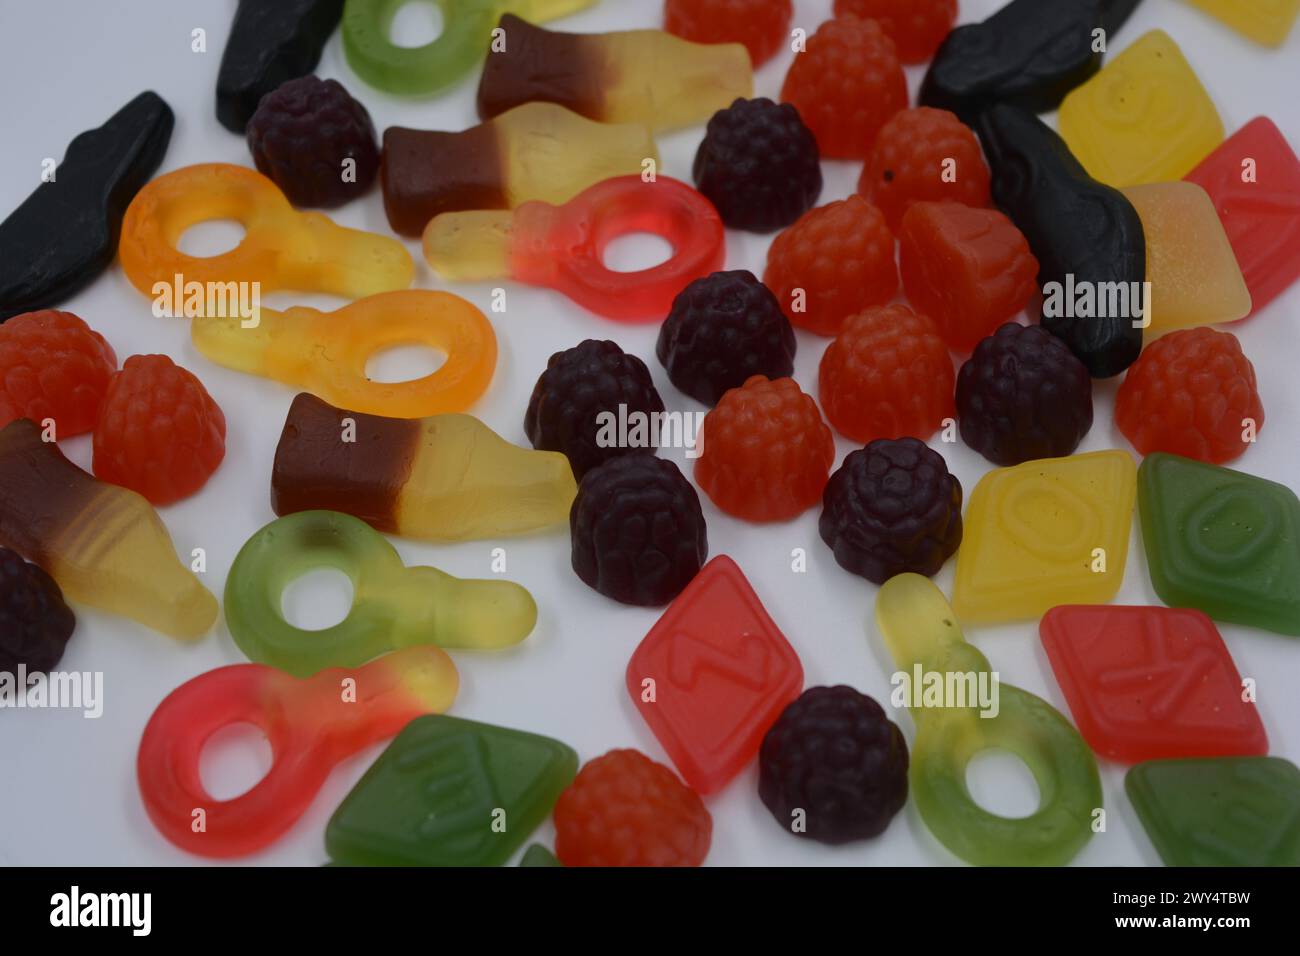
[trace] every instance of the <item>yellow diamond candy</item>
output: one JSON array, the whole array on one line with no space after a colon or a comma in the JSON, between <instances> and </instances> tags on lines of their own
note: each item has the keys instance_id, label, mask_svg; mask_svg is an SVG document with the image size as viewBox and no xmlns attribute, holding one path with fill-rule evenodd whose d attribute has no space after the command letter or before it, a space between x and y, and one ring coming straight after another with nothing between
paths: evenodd
<instances>
[{"instance_id":1,"label":"yellow diamond candy","mask_svg":"<svg viewBox=\"0 0 1300 956\"><path fill-rule=\"evenodd\" d=\"M1276 47L1281 45L1286 39L1300 13L1300 0L1187 0L1192 4L1210 14L1248 38L1263 45Z\"/></svg>"}]
</instances>

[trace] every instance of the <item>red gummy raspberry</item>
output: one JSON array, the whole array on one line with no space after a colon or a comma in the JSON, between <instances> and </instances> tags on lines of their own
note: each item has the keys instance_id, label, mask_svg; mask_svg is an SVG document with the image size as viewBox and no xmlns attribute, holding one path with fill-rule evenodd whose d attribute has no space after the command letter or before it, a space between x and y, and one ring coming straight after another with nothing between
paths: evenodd
<instances>
[{"instance_id":1,"label":"red gummy raspberry","mask_svg":"<svg viewBox=\"0 0 1300 956\"><path fill-rule=\"evenodd\" d=\"M137 355L129 357L110 385L94 435L93 470L100 479L137 491L156 505L167 504L197 492L224 459L225 416L195 376L163 355Z\"/></svg>"},{"instance_id":2,"label":"red gummy raspberry","mask_svg":"<svg viewBox=\"0 0 1300 956\"><path fill-rule=\"evenodd\" d=\"M699 866L706 856L711 842L712 820L698 795L682 783L672 770L629 748L612 751L587 763L557 801L553 813L556 831L555 854L565 866Z\"/></svg>"},{"instance_id":3,"label":"red gummy raspberry","mask_svg":"<svg viewBox=\"0 0 1300 956\"><path fill-rule=\"evenodd\" d=\"M823 158L866 158L881 127L890 117L908 106L907 82L892 42L876 21L849 16L826 20L807 41L806 51L797 54L785 80L780 99L793 104L816 139Z\"/></svg>"},{"instance_id":4,"label":"red gummy raspberry","mask_svg":"<svg viewBox=\"0 0 1300 956\"><path fill-rule=\"evenodd\" d=\"M954 351L969 352L983 339L1026 307L1036 290L1038 264L1023 234L1003 213L992 209L975 209L956 203L915 203L905 215L900 235L900 264L907 300L935 320L941 336Z\"/></svg>"},{"instance_id":5,"label":"red gummy raspberry","mask_svg":"<svg viewBox=\"0 0 1300 956\"><path fill-rule=\"evenodd\" d=\"M738 517L755 522L788 520L819 503L835 456L834 439L811 397L805 394L791 377L770 380L761 375L753 375L739 388L729 389L703 420L702 453L695 465L695 480L720 509Z\"/></svg>"},{"instance_id":6,"label":"red gummy raspberry","mask_svg":"<svg viewBox=\"0 0 1300 956\"><path fill-rule=\"evenodd\" d=\"M1248 446L1243 436L1252 422L1256 434L1264 424L1264 411L1257 389L1255 371L1233 334L1203 327L1172 332L1151 343L1130 368L1116 395L1115 420L1121 431L1139 453L1166 452L1220 465L1238 458Z\"/></svg>"},{"instance_id":7,"label":"red gummy raspberry","mask_svg":"<svg viewBox=\"0 0 1300 956\"><path fill-rule=\"evenodd\" d=\"M837 17L847 15L876 20L887 35L894 41L901 61L910 64L921 63L931 58L953 27L957 18L958 6L957 0L835 0L834 13Z\"/></svg>"},{"instance_id":8,"label":"red gummy raspberry","mask_svg":"<svg viewBox=\"0 0 1300 956\"><path fill-rule=\"evenodd\" d=\"M772 290L792 324L822 335L835 335L847 317L866 308L887 303L895 296L899 282L894 239L881 212L860 196L856 195L810 210L775 239L769 249L763 282Z\"/></svg>"},{"instance_id":9,"label":"red gummy raspberry","mask_svg":"<svg viewBox=\"0 0 1300 956\"><path fill-rule=\"evenodd\" d=\"M72 312L45 310L17 315L0 325L0 428L18 418L28 418L39 424L47 418L55 422L55 438L65 438L93 430L106 392L117 365L115 353L103 337Z\"/></svg>"},{"instance_id":10,"label":"red gummy raspberry","mask_svg":"<svg viewBox=\"0 0 1300 956\"><path fill-rule=\"evenodd\" d=\"M699 43L716 43L737 42L746 46L755 68L775 55L787 37L793 10L791 0L665 0L665 28L668 32L687 40Z\"/></svg>"},{"instance_id":11,"label":"red gummy raspberry","mask_svg":"<svg viewBox=\"0 0 1300 956\"><path fill-rule=\"evenodd\" d=\"M913 437L924 441L942 426L944 419L955 418L955 374L952 359L932 320L905 305L895 304L865 311L849 318L824 353L819 367L819 397L828 420L839 433L863 445L874 440Z\"/></svg>"},{"instance_id":12,"label":"red gummy raspberry","mask_svg":"<svg viewBox=\"0 0 1300 956\"><path fill-rule=\"evenodd\" d=\"M917 201L954 201L973 207L990 206L990 174L975 133L951 112L925 106L897 112L880 131L860 177L857 191L882 210L891 229L897 231L908 208Z\"/></svg>"}]
</instances>

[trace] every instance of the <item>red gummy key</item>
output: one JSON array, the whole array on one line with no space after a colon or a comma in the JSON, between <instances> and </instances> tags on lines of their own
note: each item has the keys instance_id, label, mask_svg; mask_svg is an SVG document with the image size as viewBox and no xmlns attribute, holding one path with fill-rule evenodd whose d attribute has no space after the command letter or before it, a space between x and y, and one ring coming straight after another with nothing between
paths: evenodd
<instances>
[{"instance_id":1,"label":"red gummy key","mask_svg":"<svg viewBox=\"0 0 1300 956\"><path fill-rule=\"evenodd\" d=\"M834 439L811 397L802 392L793 378L769 379L755 374L739 388L729 389L703 420L701 456L696 461L694 474L697 483L717 506L728 513L755 522L789 520L820 502L835 455Z\"/></svg>"},{"instance_id":2,"label":"red gummy key","mask_svg":"<svg viewBox=\"0 0 1300 956\"><path fill-rule=\"evenodd\" d=\"M782 87L781 100L793 104L814 135L823 158L865 158L881 128L890 117L908 105L907 81L892 42L877 22L848 16L826 20L806 42L806 50L797 54Z\"/></svg>"},{"instance_id":3,"label":"red gummy key","mask_svg":"<svg viewBox=\"0 0 1300 956\"><path fill-rule=\"evenodd\" d=\"M866 311L850 318L824 353L819 368L819 398L830 424L842 435L864 445L874 440L912 437L925 441L949 418L955 418L955 376L952 358L933 321L903 304L893 304Z\"/></svg>"},{"instance_id":4,"label":"red gummy key","mask_svg":"<svg viewBox=\"0 0 1300 956\"><path fill-rule=\"evenodd\" d=\"M850 315L890 301L897 291L899 282L894 239L880 211L857 194L810 210L775 238L769 249L763 281L774 294L792 324L821 335L834 336Z\"/></svg>"},{"instance_id":5,"label":"red gummy key","mask_svg":"<svg viewBox=\"0 0 1300 956\"><path fill-rule=\"evenodd\" d=\"M956 203L915 203L904 216L901 234L900 267L908 300L935 321L942 337L954 351L969 352L983 339L1024 309L1035 293L1038 264L1023 234L1003 213L992 209L975 209Z\"/></svg>"},{"instance_id":6,"label":"red gummy key","mask_svg":"<svg viewBox=\"0 0 1300 956\"><path fill-rule=\"evenodd\" d=\"M168 504L199 491L223 460L226 425L223 413L195 375L176 365L166 355L137 355L129 357L109 386L94 437L93 473L103 480L137 491L154 504Z\"/></svg>"},{"instance_id":7,"label":"red gummy key","mask_svg":"<svg viewBox=\"0 0 1300 956\"><path fill-rule=\"evenodd\" d=\"M917 201L952 201L973 207L987 207L990 203L990 174L975 133L951 112L926 106L897 112L880 131L860 177L857 191L882 210L891 229L897 231L908 208Z\"/></svg>"},{"instance_id":8,"label":"red gummy key","mask_svg":"<svg viewBox=\"0 0 1300 956\"><path fill-rule=\"evenodd\" d=\"M717 792L754 758L768 729L803 688L803 671L797 654L768 615L740 568L728 557L720 554L709 562L664 613L634 652L626 672L626 687L634 703L688 784L702 794Z\"/></svg>"},{"instance_id":9,"label":"red gummy key","mask_svg":"<svg viewBox=\"0 0 1300 956\"><path fill-rule=\"evenodd\" d=\"M1142 455L1160 451L1221 465L1239 457L1249 446L1248 437L1256 437L1264 424L1264 409L1257 389L1255 371L1234 335L1207 327L1178 330L1151 342L1130 368L1116 395L1115 420L1122 433Z\"/></svg>"},{"instance_id":10,"label":"red gummy key","mask_svg":"<svg viewBox=\"0 0 1300 956\"><path fill-rule=\"evenodd\" d=\"M1257 313L1300 277L1300 159L1271 120L1258 116L1206 157L1185 179L1203 187L1213 200L1253 300L1252 314ZM1253 173L1254 182L1243 181Z\"/></svg>"},{"instance_id":11,"label":"red gummy key","mask_svg":"<svg viewBox=\"0 0 1300 956\"><path fill-rule=\"evenodd\" d=\"M1168 758L1266 754L1268 739L1254 703L1243 700L1242 679L1214 623L1202 612L1190 609L1106 605L1102 606L1057 606L1044 615L1039 631L1047 655L1081 734L1097 754L1126 764Z\"/></svg>"},{"instance_id":12,"label":"red gummy key","mask_svg":"<svg viewBox=\"0 0 1300 956\"><path fill-rule=\"evenodd\" d=\"M791 0L667 0L665 7L665 31L690 41L700 43L716 43L737 42L746 46L753 66L757 67L772 57L788 38L793 9Z\"/></svg>"},{"instance_id":13,"label":"red gummy key","mask_svg":"<svg viewBox=\"0 0 1300 956\"><path fill-rule=\"evenodd\" d=\"M682 783L671 770L628 748L609 752L587 763L557 801L553 813L556 832L555 854L565 866L657 866L701 866L711 844L712 818L697 794Z\"/></svg>"},{"instance_id":14,"label":"red gummy key","mask_svg":"<svg viewBox=\"0 0 1300 956\"><path fill-rule=\"evenodd\" d=\"M835 0L834 9L835 16L851 15L879 22L883 30L895 42L901 62L909 64L920 63L931 58L953 27L958 13L957 0Z\"/></svg>"},{"instance_id":15,"label":"red gummy key","mask_svg":"<svg viewBox=\"0 0 1300 956\"><path fill-rule=\"evenodd\" d=\"M19 418L27 418L40 425L47 419L54 420L56 440L90 431L95 426L105 394L117 365L116 355L105 339L74 314L51 309L17 315L0 325L0 428Z\"/></svg>"}]
</instances>

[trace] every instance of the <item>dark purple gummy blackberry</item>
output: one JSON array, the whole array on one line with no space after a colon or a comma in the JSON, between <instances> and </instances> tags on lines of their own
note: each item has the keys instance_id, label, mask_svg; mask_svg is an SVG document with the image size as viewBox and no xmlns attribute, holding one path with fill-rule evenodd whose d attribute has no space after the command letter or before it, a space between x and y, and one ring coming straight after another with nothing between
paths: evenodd
<instances>
[{"instance_id":1,"label":"dark purple gummy blackberry","mask_svg":"<svg viewBox=\"0 0 1300 956\"><path fill-rule=\"evenodd\" d=\"M786 708L768 731L760 748L759 796L780 825L795 834L831 845L878 836L907 801L908 750L901 732L875 700L843 685L809 688ZM803 828L793 825L802 818Z\"/></svg>"},{"instance_id":2,"label":"dark purple gummy blackberry","mask_svg":"<svg viewBox=\"0 0 1300 956\"><path fill-rule=\"evenodd\" d=\"M742 386L752 375L760 374L772 380L792 376L796 342L793 329L773 293L748 270L720 272L693 281L675 297L670 313L661 328L655 353L677 389L712 407L728 389Z\"/></svg>"},{"instance_id":3,"label":"dark purple gummy blackberry","mask_svg":"<svg viewBox=\"0 0 1300 956\"><path fill-rule=\"evenodd\" d=\"M368 111L337 82L310 75L286 81L275 90L263 96L245 131L256 168L275 182L296 207L336 207L364 193L374 181L380 163L375 132ZM355 170L344 164L348 159L355 161Z\"/></svg>"},{"instance_id":4,"label":"dark purple gummy blackberry","mask_svg":"<svg viewBox=\"0 0 1300 956\"><path fill-rule=\"evenodd\" d=\"M570 515L572 566L579 577L593 589L621 603L643 606L666 606L695 577L707 555L706 526L696 491L674 463L644 452L613 458L588 473L581 481Z\"/></svg>"},{"instance_id":5,"label":"dark purple gummy blackberry","mask_svg":"<svg viewBox=\"0 0 1300 956\"><path fill-rule=\"evenodd\" d=\"M693 174L697 189L713 203L727 227L757 232L769 232L788 226L815 204L823 185L816 140L791 104L778 104L767 98L738 99L712 116L694 160Z\"/></svg>"},{"instance_id":6,"label":"dark purple gummy blackberry","mask_svg":"<svg viewBox=\"0 0 1300 956\"><path fill-rule=\"evenodd\" d=\"M1088 370L1063 341L1041 327L1007 323L981 341L957 374L956 401L961 436L965 443L996 465L1007 466L1034 459L1067 456L1077 448L1093 423L1092 385Z\"/></svg>"},{"instance_id":7,"label":"dark purple gummy blackberry","mask_svg":"<svg viewBox=\"0 0 1300 956\"><path fill-rule=\"evenodd\" d=\"M877 584L906 571L932 576L957 549L962 538L962 488L957 478L950 474L943 457L915 438L897 439L879 439L848 455L838 470L831 475L823 494L823 509L819 523L820 534L842 567Z\"/></svg>"},{"instance_id":8,"label":"dark purple gummy blackberry","mask_svg":"<svg viewBox=\"0 0 1300 956\"><path fill-rule=\"evenodd\" d=\"M586 473L607 460L645 449L609 441L612 432L604 425L611 420L601 413L611 414L616 425L622 415L648 416L664 412L665 407L644 361L626 353L615 342L588 339L569 349L553 354L534 388L525 417L524 430L535 449L563 452L569 460L576 479L581 481ZM632 427L637 418L628 418L627 438L638 438Z\"/></svg>"},{"instance_id":9,"label":"dark purple gummy blackberry","mask_svg":"<svg viewBox=\"0 0 1300 956\"><path fill-rule=\"evenodd\" d=\"M75 628L75 616L64 600L60 587L43 569L26 561L14 551L0 546L0 672L16 673L19 665L24 665L29 672L47 672L58 663Z\"/></svg>"}]
</instances>

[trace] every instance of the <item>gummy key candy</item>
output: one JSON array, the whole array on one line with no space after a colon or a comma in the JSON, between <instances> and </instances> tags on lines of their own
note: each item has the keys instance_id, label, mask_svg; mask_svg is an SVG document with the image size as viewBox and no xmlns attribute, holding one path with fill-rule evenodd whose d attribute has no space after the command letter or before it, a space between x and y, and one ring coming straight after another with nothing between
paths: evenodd
<instances>
[{"instance_id":1,"label":"gummy key candy","mask_svg":"<svg viewBox=\"0 0 1300 956\"><path fill-rule=\"evenodd\" d=\"M270 93L287 81L310 74L319 62L322 50L342 16L344 0L239 0L221 61L216 85L216 115L220 124L232 132L242 134L264 95Z\"/></svg>"},{"instance_id":2,"label":"gummy key candy","mask_svg":"<svg viewBox=\"0 0 1300 956\"><path fill-rule=\"evenodd\" d=\"M422 419L389 418L337 408L303 392L293 400L276 451L271 480L272 508L278 516L325 508L360 518L380 531L437 541L453 541L525 533L565 522L577 488L567 459L559 453L524 449L510 444L477 419L467 415L440 415Z\"/></svg>"},{"instance_id":3,"label":"gummy key candy","mask_svg":"<svg viewBox=\"0 0 1300 956\"><path fill-rule=\"evenodd\" d=\"M1113 187L1120 187L1181 179L1224 140L1224 127L1214 105L1176 43L1162 30L1146 33L1105 66L1099 74L1072 92L1061 104L1059 119L1060 134L1090 176Z\"/></svg>"},{"instance_id":4,"label":"gummy key candy","mask_svg":"<svg viewBox=\"0 0 1300 956\"><path fill-rule=\"evenodd\" d=\"M1277 756L1225 756L1219 757L1151 761L1132 768L1125 778L1125 789L1147 833L1164 863L1169 866L1300 866L1300 768Z\"/></svg>"},{"instance_id":5,"label":"gummy key candy","mask_svg":"<svg viewBox=\"0 0 1300 956\"><path fill-rule=\"evenodd\" d=\"M73 313L47 310L17 316L0 325L0 428L18 418L27 418L38 423L53 420L55 438L65 438L91 431L99 417L101 405L117 366L116 354L104 338Z\"/></svg>"},{"instance_id":6,"label":"gummy key candy","mask_svg":"<svg viewBox=\"0 0 1300 956\"><path fill-rule=\"evenodd\" d=\"M1254 371L1234 335L1209 328L1179 330L1152 343L1128 372L1115 397L1115 420L1121 431L1141 454L1163 451L1221 465L1240 456L1262 428L1265 418Z\"/></svg>"},{"instance_id":7,"label":"gummy key candy","mask_svg":"<svg viewBox=\"0 0 1300 956\"><path fill-rule=\"evenodd\" d=\"M793 13L792 0L665 0L665 31L686 40L704 44L741 43L746 47L755 68L772 58L783 46L788 36Z\"/></svg>"},{"instance_id":8,"label":"gummy key candy","mask_svg":"<svg viewBox=\"0 0 1300 956\"><path fill-rule=\"evenodd\" d=\"M503 864L547 816L559 795L572 781L579 767L576 752L557 740L522 731L441 715L415 718L401 731L348 794L329 821L325 836L327 850L334 863L355 866L497 866Z\"/></svg>"},{"instance_id":9,"label":"gummy key candy","mask_svg":"<svg viewBox=\"0 0 1300 956\"><path fill-rule=\"evenodd\" d=\"M707 199L684 183L662 176L648 183L638 176L623 176L599 182L559 207L541 201L527 202L514 211L481 211L440 214L429 223L423 238L425 259L444 278L458 282L504 277L557 290L588 310L610 319L631 322L663 319L677 293L690 281L720 269L725 255L723 222ZM671 258L661 264L634 272L616 272L603 264L604 248L617 237L636 232L652 233L665 239L675 250Z\"/></svg>"},{"instance_id":10,"label":"gummy key candy","mask_svg":"<svg viewBox=\"0 0 1300 956\"><path fill-rule=\"evenodd\" d=\"M445 291L406 290L372 295L329 313L299 306L281 312L263 307L254 327L237 317L196 317L190 326L193 343L204 356L221 365L309 390L332 403L369 414L411 418L465 410L488 388L496 365L497 343L493 328L481 311L464 299ZM421 343L447 356L436 371L417 379L395 382L372 381L366 374L367 359L389 347Z\"/></svg>"},{"instance_id":11,"label":"gummy key candy","mask_svg":"<svg viewBox=\"0 0 1300 956\"><path fill-rule=\"evenodd\" d=\"M419 236L432 218L441 213L477 209L509 209L534 199L559 205L606 178L641 172L645 161L658 162L658 151L648 128L638 124L607 124L595 122L552 103L527 103L461 132L425 131L393 126L384 131L381 167L385 211L392 229L403 235Z\"/></svg>"},{"instance_id":12,"label":"gummy key candy","mask_svg":"<svg viewBox=\"0 0 1300 956\"><path fill-rule=\"evenodd\" d=\"M336 763L394 734L419 715L444 711L454 701L459 685L457 670L447 654L434 646L400 650L353 670L333 668L304 681L262 664L237 664L202 673L174 690L157 707L144 730L137 757L137 778L144 806L155 827L179 848L207 857L247 856L280 838L307 809ZM227 801L212 797L202 783L199 764L203 748L213 734L235 724L251 724L265 732L272 751L272 768L252 789ZM196 810L203 810L205 828L195 830Z\"/></svg>"},{"instance_id":13,"label":"gummy key candy","mask_svg":"<svg viewBox=\"0 0 1300 956\"><path fill-rule=\"evenodd\" d=\"M1152 453L1145 458L1138 473L1138 498L1142 532L1151 582L1162 601L1171 606L1198 608L1217 620L1244 624L1290 635L1300 635L1300 499L1286 486L1236 471L1165 453Z\"/></svg>"},{"instance_id":14,"label":"gummy key candy","mask_svg":"<svg viewBox=\"0 0 1300 956\"><path fill-rule=\"evenodd\" d=\"M926 674L970 676L977 682L996 681L996 712L982 701L947 701L948 706L910 706L918 730L911 750L910 789L923 821L938 840L959 857L978 866L1063 865L1090 839L1095 810L1102 807L1102 791L1095 757L1073 726L1045 700L996 678L984 654L964 639L955 613L934 583L916 574L902 574L883 584L876 601L875 621L897 667L920 682ZM990 813L977 805L966 785L967 764L976 754L991 748L1003 749L1020 758L1035 778L1041 803L1032 815L1011 819Z\"/></svg>"},{"instance_id":15,"label":"gummy key candy","mask_svg":"<svg viewBox=\"0 0 1300 956\"><path fill-rule=\"evenodd\" d=\"M1110 450L1059 458L1035 460L989 472L975 485L965 519L965 538L957 557L952 605L969 625L1037 618L1059 603L1103 604L1112 599L1122 583L1130 536L1136 480L1134 461L1126 451Z\"/></svg>"},{"instance_id":16,"label":"gummy key candy","mask_svg":"<svg viewBox=\"0 0 1300 956\"><path fill-rule=\"evenodd\" d=\"M1238 0L1187 0L1192 4L1210 14L1240 33L1260 44L1278 48L1284 43L1300 13L1300 0L1252 0L1245 2Z\"/></svg>"},{"instance_id":17,"label":"gummy key candy","mask_svg":"<svg viewBox=\"0 0 1300 956\"><path fill-rule=\"evenodd\" d=\"M908 301L934 320L943 338L954 351L969 352L984 338L1024 309L1037 290L1038 263L1021 231L998 210L973 208L954 202L919 202L912 205L902 219L900 233L900 270Z\"/></svg>"},{"instance_id":18,"label":"gummy key candy","mask_svg":"<svg viewBox=\"0 0 1300 956\"><path fill-rule=\"evenodd\" d=\"M663 614L635 650L626 669L626 687L633 702L689 786L703 795L718 792L754 758L769 727L803 687L803 670L797 654L767 612L740 568L725 554L712 558Z\"/></svg>"},{"instance_id":19,"label":"gummy key candy","mask_svg":"<svg viewBox=\"0 0 1300 956\"><path fill-rule=\"evenodd\" d=\"M23 668L29 673L50 671L57 665L76 626L75 615L65 602L59 585L42 569L8 548L0 547L0 674L17 676ZM17 682L21 693L25 691L28 683L25 677Z\"/></svg>"},{"instance_id":20,"label":"gummy key candy","mask_svg":"<svg viewBox=\"0 0 1300 956\"><path fill-rule=\"evenodd\" d=\"M1204 188L1212 199L1250 293L1255 313L1262 309L1300 277L1300 159L1273 122L1265 117L1257 117L1237 132L1185 177Z\"/></svg>"},{"instance_id":21,"label":"gummy key candy","mask_svg":"<svg viewBox=\"0 0 1300 956\"><path fill-rule=\"evenodd\" d=\"M700 454L695 463L695 478L700 487L722 511L752 522L790 520L819 502L835 457L834 440L815 403L790 376L769 381L764 375L754 375L740 387L728 390L704 419L699 440Z\"/></svg>"},{"instance_id":22,"label":"gummy key candy","mask_svg":"<svg viewBox=\"0 0 1300 956\"><path fill-rule=\"evenodd\" d=\"M903 571L934 575L958 548L963 535L961 514L962 488L958 479L950 474L942 456L915 438L879 439L848 455L827 484L823 498L824 505L818 531L842 568L878 584Z\"/></svg>"},{"instance_id":23,"label":"gummy key candy","mask_svg":"<svg viewBox=\"0 0 1300 956\"><path fill-rule=\"evenodd\" d=\"M152 506L138 493L93 478L65 458L54 442L43 441L41 429L28 419L17 419L0 431L0 545L10 547L47 570L69 599L130 618L178 639L195 639L205 634L217 618L217 600L178 558L167 530Z\"/></svg>"},{"instance_id":24,"label":"gummy key candy","mask_svg":"<svg viewBox=\"0 0 1300 956\"><path fill-rule=\"evenodd\" d=\"M703 863L712 840L712 818L697 794L686 786L668 768L631 749L619 749L589 761L557 801L554 812L556 857L566 866L698 866Z\"/></svg>"},{"instance_id":25,"label":"gummy key candy","mask_svg":"<svg viewBox=\"0 0 1300 956\"><path fill-rule=\"evenodd\" d=\"M1013 0L983 22L955 28L938 49L922 83L918 101L923 105L950 110L969 123L983 110L1001 101L1036 112L1052 111L1070 91L1097 72L1103 55L1094 48L1094 30L1113 27L1104 22L1104 0Z\"/></svg>"},{"instance_id":26,"label":"gummy key candy","mask_svg":"<svg viewBox=\"0 0 1300 956\"><path fill-rule=\"evenodd\" d=\"M993 171L992 192L994 200L1023 233L1039 264L1038 280L1046 300L1040 310L1041 324L1068 345L1094 378L1107 378L1119 374L1137 358L1142 346L1141 310L1134 305L1146 276L1146 250L1142 222L1125 195L1094 180L1085 171L1059 136L1032 114L1009 106L995 106L981 117L978 130ZM1075 302L1074 289L1093 290L1095 300L1102 289L1129 293L1117 308L1082 310L1052 307ZM1067 295L1069 303L1061 303L1052 291Z\"/></svg>"},{"instance_id":27,"label":"gummy key candy","mask_svg":"<svg viewBox=\"0 0 1300 956\"><path fill-rule=\"evenodd\" d=\"M1209 618L1197 610L1156 607L1062 605L1048 611L1039 624L1042 643L1081 734L1097 754L1126 764L1162 758L1266 754L1267 738L1254 701L1243 700L1243 681L1216 627Z\"/></svg>"},{"instance_id":28,"label":"gummy key candy","mask_svg":"<svg viewBox=\"0 0 1300 956\"><path fill-rule=\"evenodd\" d=\"M578 34L549 31L508 13L499 20L504 43L488 55L477 92L478 113L485 120L529 101L553 102L596 121L611 123L637 122L659 131L701 123L718 110L752 94L753 84L749 53L740 43L696 44L659 30L636 30L594 34Z\"/></svg>"},{"instance_id":29,"label":"gummy key candy","mask_svg":"<svg viewBox=\"0 0 1300 956\"><path fill-rule=\"evenodd\" d=\"M17 314L53 306L73 295L105 270L113 259L127 206L158 168L166 152L174 124L172 109L155 92L147 91L138 95L98 128L79 134L69 145L62 163L0 225L0 323Z\"/></svg>"},{"instance_id":30,"label":"gummy key candy","mask_svg":"<svg viewBox=\"0 0 1300 956\"><path fill-rule=\"evenodd\" d=\"M563 867L562 863L557 859L551 851L541 844L532 844L525 851L519 863L520 867Z\"/></svg>"},{"instance_id":31,"label":"gummy key candy","mask_svg":"<svg viewBox=\"0 0 1300 956\"><path fill-rule=\"evenodd\" d=\"M249 168L221 163L188 166L160 176L141 189L126 212L119 252L122 266L133 286L152 299L175 283L185 288L196 282L213 298L212 290L232 282L260 284L260 295L286 289L319 292L352 298L406 288L414 277L414 263L404 246L393 238L341 227L319 212L298 213L271 180ZM215 219L236 219L245 229L244 237L235 249L210 257L189 256L176 249L181 235L194 224Z\"/></svg>"},{"instance_id":32,"label":"gummy key candy","mask_svg":"<svg viewBox=\"0 0 1300 956\"><path fill-rule=\"evenodd\" d=\"M1251 312L1251 297L1230 244L1206 190L1191 182L1163 182L1129 187L1122 190L1136 210L1143 225L1147 255L1147 280L1150 284L1150 299L1145 317L1149 322L1148 336L1158 336L1174 329L1238 320Z\"/></svg>"},{"instance_id":33,"label":"gummy key candy","mask_svg":"<svg viewBox=\"0 0 1300 956\"><path fill-rule=\"evenodd\" d=\"M369 84L390 93L412 96L435 96L461 79L482 60L490 42L496 44L493 27L502 13L510 10L532 21L560 18L590 6L597 0L434 0L440 9L444 26L442 33L429 43L416 47L397 46L389 39L394 17L406 0L346 0L342 27L343 47L350 67ZM508 42L512 46L516 40L510 35Z\"/></svg>"},{"instance_id":34,"label":"gummy key candy","mask_svg":"<svg viewBox=\"0 0 1300 956\"><path fill-rule=\"evenodd\" d=\"M930 60L953 27L958 13L958 0L835 0L833 10L836 17L847 15L876 20L895 44L901 61L907 64L921 63Z\"/></svg>"},{"instance_id":35,"label":"gummy key candy","mask_svg":"<svg viewBox=\"0 0 1300 956\"><path fill-rule=\"evenodd\" d=\"M330 667L354 667L396 648L433 644L454 648L496 649L519 643L534 629L537 608L529 592L515 583L498 580L461 580L431 567L405 567L392 544L358 518L331 511L306 511L278 518L255 533L242 547L229 572L223 601L228 627L236 643L250 659L304 677ZM285 587L304 573L322 567L336 568L352 580L354 597L349 614L340 623L322 630L303 630L286 621L280 603Z\"/></svg>"},{"instance_id":36,"label":"gummy key candy","mask_svg":"<svg viewBox=\"0 0 1300 956\"><path fill-rule=\"evenodd\" d=\"M907 800L908 750L901 732L875 700L847 686L809 688L783 711L763 739L760 754L759 796L778 824L795 835L837 845L880 835Z\"/></svg>"}]
</instances>

